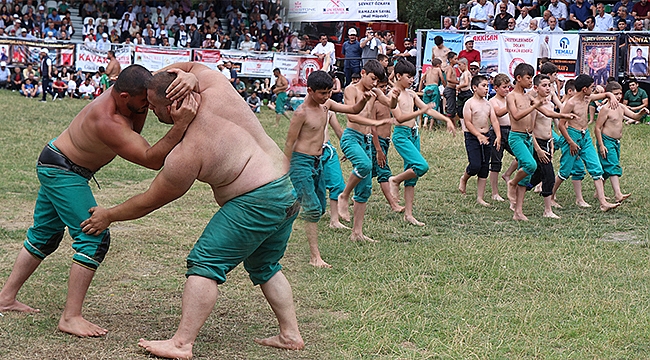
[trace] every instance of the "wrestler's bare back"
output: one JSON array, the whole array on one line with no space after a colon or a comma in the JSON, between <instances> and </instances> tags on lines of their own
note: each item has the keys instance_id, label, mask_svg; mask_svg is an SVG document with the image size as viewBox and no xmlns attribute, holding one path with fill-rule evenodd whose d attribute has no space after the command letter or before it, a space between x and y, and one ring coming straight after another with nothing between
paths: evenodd
<instances>
[{"instance_id":1,"label":"wrestler's bare back","mask_svg":"<svg viewBox=\"0 0 650 360\"><path fill-rule=\"evenodd\" d=\"M216 201L221 206L231 199L246 193L281 177L288 172L289 164L283 153L273 140L266 134L259 121L239 94L234 91L222 91L233 88L229 81L217 72L210 71L196 74L200 82L201 105L194 120L187 130L183 139L172 151L167 158L162 172L182 172L186 171L200 181L207 183L212 187Z\"/></svg>"}]
</instances>

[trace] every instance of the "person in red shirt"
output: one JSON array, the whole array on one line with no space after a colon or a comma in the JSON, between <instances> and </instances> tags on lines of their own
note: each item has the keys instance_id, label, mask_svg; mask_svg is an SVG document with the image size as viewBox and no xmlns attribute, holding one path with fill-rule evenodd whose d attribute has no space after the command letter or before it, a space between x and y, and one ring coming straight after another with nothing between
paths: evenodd
<instances>
[{"instance_id":1,"label":"person in red shirt","mask_svg":"<svg viewBox=\"0 0 650 360\"><path fill-rule=\"evenodd\" d=\"M632 14L636 19L640 19L644 25L644 29L648 30L650 23L650 3L646 0L641 0L635 4L632 9Z\"/></svg>"},{"instance_id":2,"label":"person in red shirt","mask_svg":"<svg viewBox=\"0 0 650 360\"><path fill-rule=\"evenodd\" d=\"M469 65L473 62L478 62L480 65L481 59L480 52L476 50L473 48L474 44L474 40L472 38L468 38L465 42L465 49L463 50L458 54L458 58L466 58Z\"/></svg>"}]
</instances>

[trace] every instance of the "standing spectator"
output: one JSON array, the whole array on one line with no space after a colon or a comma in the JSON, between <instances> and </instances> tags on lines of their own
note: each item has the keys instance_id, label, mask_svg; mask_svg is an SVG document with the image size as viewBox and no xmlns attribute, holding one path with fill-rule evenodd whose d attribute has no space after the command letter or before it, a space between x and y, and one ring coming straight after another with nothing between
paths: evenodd
<instances>
[{"instance_id":1,"label":"standing spectator","mask_svg":"<svg viewBox=\"0 0 650 360\"><path fill-rule=\"evenodd\" d=\"M344 71L346 78L346 87L351 81L351 77L353 73L361 73L361 64L362 50L357 39L357 32L355 28L350 28L348 31L348 41L345 42L342 47L342 55L346 58L344 61Z\"/></svg>"},{"instance_id":2,"label":"standing spectator","mask_svg":"<svg viewBox=\"0 0 650 360\"><path fill-rule=\"evenodd\" d=\"M190 27L189 37L190 41L189 46L191 48L200 48L202 40L201 35L197 28L197 24L193 23L189 25Z\"/></svg>"},{"instance_id":3,"label":"standing spectator","mask_svg":"<svg viewBox=\"0 0 650 360\"><path fill-rule=\"evenodd\" d=\"M372 60L376 59L378 54L383 53L383 49L380 40L376 37L374 32L372 28L368 27L366 30L366 36L361 40L359 44L362 49L362 67L368 60ZM329 71L328 69L324 69L325 71Z\"/></svg>"},{"instance_id":4,"label":"standing spectator","mask_svg":"<svg viewBox=\"0 0 650 360\"><path fill-rule=\"evenodd\" d=\"M496 17L500 12L500 4L502 4L506 5L506 11L514 18L516 14L516 8L514 4L509 0L502 0L499 2L495 2L494 17Z\"/></svg>"},{"instance_id":5,"label":"standing spectator","mask_svg":"<svg viewBox=\"0 0 650 360\"><path fill-rule=\"evenodd\" d=\"M487 0L478 0L478 3L471 8L469 16L470 18L470 30L485 30L487 26L488 22L488 15L485 10L484 6Z\"/></svg>"},{"instance_id":6,"label":"standing spectator","mask_svg":"<svg viewBox=\"0 0 650 360\"><path fill-rule=\"evenodd\" d=\"M595 26L598 31L608 31L613 30L614 26L613 17L609 14L605 12L605 8L602 2L596 5L596 10L597 14L595 17L596 24Z\"/></svg>"},{"instance_id":7,"label":"standing spectator","mask_svg":"<svg viewBox=\"0 0 650 360\"><path fill-rule=\"evenodd\" d=\"M53 100L56 99L55 94L52 92L51 85L52 63L51 59L49 57L49 52L47 48L42 48L40 51L40 57L41 61L40 65L40 69L42 88L42 97L41 102L46 102L46 96L49 92L53 97Z\"/></svg>"},{"instance_id":8,"label":"standing spectator","mask_svg":"<svg viewBox=\"0 0 650 360\"><path fill-rule=\"evenodd\" d=\"M189 37L187 32L185 28L185 24L181 22L179 25L179 29L176 33L174 39L175 37L175 46L180 47L188 47L189 43Z\"/></svg>"},{"instance_id":9,"label":"standing spectator","mask_svg":"<svg viewBox=\"0 0 650 360\"><path fill-rule=\"evenodd\" d=\"M331 68L332 68L336 61L335 56L335 48L333 43L329 42L326 34L319 34L319 42L314 48L311 52L312 55L316 55L323 63L323 67L322 70L329 72Z\"/></svg>"},{"instance_id":10,"label":"standing spectator","mask_svg":"<svg viewBox=\"0 0 650 360\"><path fill-rule=\"evenodd\" d=\"M587 1L585 4L585 0L575 0L576 2L570 6L569 11L569 20L566 24L566 30L572 30L581 29L585 27L584 21L595 12L594 6Z\"/></svg>"},{"instance_id":11,"label":"standing spectator","mask_svg":"<svg viewBox=\"0 0 650 360\"><path fill-rule=\"evenodd\" d=\"M229 80L230 80L230 70L225 67L225 64L223 60L219 60L216 64L217 67L220 72Z\"/></svg>"},{"instance_id":12,"label":"standing spectator","mask_svg":"<svg viewBox=\"0 0 650 360\"><path fill-rule=\"evenodd\" d=\"M5 89L9 87L10 83L11 73L9 69L8 70L7 65L5 61L1 61L0 64L0 89Z\"/></svg>"},{"instance_id":13,"label":"standing spectator","mask_svg":"<svg viewBox=\"0 0 650 360\"><path fill-rule=\"evenodd\" d=\"M229 60L228 60L225 62L226 68L230 73L229 80L234 87L235 83L235 82L238 77L237 71L236 70L233 65L233 63Z\"/></svg>"},{"instance_id":14,"label":"standing spectator","mask_svg":"<svg viewBox=\"0 0 650 360\"><path fill-rule=\"evenodd\" d=\"M558 0L552 0L548 8L556 19L560 28L564 30L566 29L566 21L568 17L568 11L567 7L565 3Z\"/></svg>"},{"instance_id":15,"label":"standing spectator","mask_svg":"<svg viewBox=\"0 0 650 360\"><path fill-rule=\"evenodd\" d=\"M464 58L466 58L469 64L476 62L480 64L481 60L481 53L473 48L474 44L474 40L472 38L468 38L465 43L465 49L460 51L461 52L457 55L459 59Z\"/></svg>"}]
</instances>

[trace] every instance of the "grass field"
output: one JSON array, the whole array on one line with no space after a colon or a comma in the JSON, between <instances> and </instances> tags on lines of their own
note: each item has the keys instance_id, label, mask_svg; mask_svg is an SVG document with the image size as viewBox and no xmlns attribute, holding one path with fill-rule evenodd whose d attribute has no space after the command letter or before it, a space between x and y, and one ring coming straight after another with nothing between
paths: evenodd
<instances>
[{"instance_id":1,"label":"grass field","mask_svg":"<svg viewBox=\"0 0 650 360\"><path fill-rule=\"evenodd\" d=\"M530 222L514 222L505 202L487 209L475 203L476 179L470 179L467 197L457 193L457 182L467 163L462 136L453 138L443 131L422 132L422 148L431 170L417 184L415 216L427 224L423 229L405 224L400 215L391 213L376 183L368 207L365 233L381 242L374 244L349 242L349 231L328 229L326 215L319 225L322 257L335 267L329 271L308 266L309 252L301 221L297 221L282 265L293 288L299 323L307 347L304 351L290 352L257 346L252 339L276 334L277 323L260 290L252 286L241 266L232 272L212 313L200 333L193 351L197 359L419 359L434 358L457 359L650 359L650 278L648 246L649 236L650 192L647 177L650 172L650 125L626 126L622 147L623 190L634 194L619 208L604 214L597 209L592 180L584 180L584 198L594 206L588 210L573 205L572 185L564 183L558 194L560 221L542 218L542 197L527 193L524 211ZM19 300L42 310L34 315L8 313L0 318L0 359L145 359L149 356L136 346L138 338L161 339L172 336L179 322L186 255L216 209L209 186L197 182L187 195L142 219L112 225L112 247L89 289L84 310L86 318L111 330L105 338L81 339L58 332L56 326L64 305L72 250L68 236L59 249L43 263L19 293ZM30 224L38 183L34 169L37 156L48 140L58 135L86 102L70 99L43 104L0 90L0 202L0 282L5 282ZM102 189L91 183L99 203L109 207L145 190L156 173L117 158L96 175ZM282 147L288 126L286 119L279 128L273 128L274 114L265 108L259 118L271 137ZM152 143L169 129L151 116L142 134ZM395 172L402 166L393 148L388 159ZM351 168L346 161L343 165L346 178ZM505 183L500 183L501 193L505 196ZM606 193L612 197L611 186L606 185Z\"/></svg>"}]
</instances>

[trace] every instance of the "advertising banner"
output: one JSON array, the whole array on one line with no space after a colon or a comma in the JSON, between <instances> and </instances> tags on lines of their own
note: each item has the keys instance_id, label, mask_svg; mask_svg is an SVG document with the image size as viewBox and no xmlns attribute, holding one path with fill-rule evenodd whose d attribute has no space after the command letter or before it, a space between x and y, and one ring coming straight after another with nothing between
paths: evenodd
<instances>
[{"instance_id":1,"label":"advertising banner","mask_svg":"<svg viewBox=\"0 0 650 360\"><path fill-rule=\"evenodd\" d=\"M201 63L206 66L212 68L213 70L217 70L217 66L216 64L221 58L221 50L215 49L194 49L193 54L193 61Z\"/></svg>"},{"instance_id":2,"label":"advertising banner","mask_svg":"<svg viewBox=\"0 0 650 360\"><path fill-rule=\"evenodd\" d=\"M540 50L546 46L548 50L548 60L553 63L558 67L558 74L561 74L572 77L576 76L578 54L579 52L579 44L580 38L578 34L548 33L542 33L540 36ZM540 52L540 57L542 56L541 51Z\"/></svg>"},{"instance_id":3,"label":"advertising banner","mask_svg":"<svg viewBox=\"0 0 650 360\"><path fill-rule=\"evenodd\" d=\"M107 51L100 51L93 47L89 47L82 43L83 44L77 44L76 51L76 55L75 68L80 68L85 72L96 72L100 66L106 67L108 63ZM112 44L112 49L115 53L116 58L123 69L132 64L132 56L131 47L117 44Z\"/></svg>"},{"instance_id":4,"label":"advertising banner","mask_svg":"<svg viewBox=\"0 0 650 360\"><path fill-rule=\"evenodd\" d=\"M157 47L135 46L135 58L134 63L141 65L151 71L155 71L177 62L187 62L191 60L191 49L170 49Z\"/></svg>"},{"instance_id":5,"label":"advertising banner","mask_svg":"<svg viewBox=\"0 0 650 360\"><path fill-rule=\"evenodd\" d=\"M580 61L580 74L586 74L593 78L596 85L607 85L607 77L615 76L617 65L617 47L618 35L604 34L587 35L581 34Z\"/></svg>"},{"instance_id":6,"label":"advertising banner","mask_svg":"<svg viewBox=\"0 0 650 360\"><path fill-rule=\"evenodd\" d=\"M273 53L249 53L245 60L242 64L241 71L241 76L248 77L268 77L272 74L273 68Z\"/></svg>"},{"instance_id":7,"label":"advertising banner","mask_svg":"<svg viewBox=\"0 0 650 360\"><path fill-rule=\"evenodd\" d=\"M282 55L276 54L273 59L273 68L279 68L281 72L287 79L289 83L289 89L299 94L306 94L307 78L311 72L321 69L322 65L321 61L317 57L293 55Z\"/></svg>"},{"instance_id":8,"label":"advertising banner","mask_svg":"<svg viewBox=\"0 0 650 360\"><path fill-rule=\"evenodd\" d=\"M34 41L26 41L14 38L0 39L0 61L4 61L10 64L24 66L30 63L39 63L40 48L47 48L49 56L54 66L63 66L70 67L74 65L75 55L75 45L70 43L50 43Z\"/></svg>"},{"instance_id":9,"label":"advertising banner","mask_svg":"<svg viewBox=\"0 0 650 360\"><path fill-rule=\"evenodd\" d=\"M283 0L283 6L287 11L287 19L291 22L313 22L336 21L393 21L397 20L397 0Z\"/></svg>"},{"instance_id":10,"label":"advertising banner","mask_svg":"<svg viewBox=\"0 0 650 360\"><path fill-rule=\"evenodd\" d=\"M499 64L498 68L500 73L505 73L514 78L513 73L517 65L521 63L536 64L539 51L539 35L535 33L529 34L523 33L511 34L501 33L498 37L498 49L496 50L499 54Z\"/></svg>"},{"instance_id":11,"label":"advertising banner","mask_svg":"<svg viewBox=\"0 0 650 360\"><path fill-rule=\"evenodd\" d=\"M481 59L479 73L484 74L489 74L493 72L499 71L499 39L502 35L495 33L486 33L482 34L466 35L463 40L463 48L464 50L466 40L470 39L474 39L474 50L480 51Z\"/></svg>"},{"instance_id":12,"label":"advertising banner","mask_svg":"<svg viewBox=\"0 0 650 360\"><path fill-rule=\"evenodd\" d=\"M439 31L427 31L426 33L425 48L422 65L422 71L426 72L431 65L434 48L436 48L434 40L436 36L441 36L443 40L443 45L452 51L458 54L464 47L463 42L463 34ZM443 62L443 66L447 64L446 59L441 59Z\"/></svg>"},{"instance_id":13,"label":"advertising banner","mask_svg":"<svg viewBox=\"0 0 650 360\"><path fill-rule=\"evenodd\" d=\"M650 75L648 65L650 50L650 36L645 34L628 34L627 41L629 52L629 60L625 61L624 66L624 72L628 73L630 77L633 77L640 81L650 82Z\"/></svg>"}]
</instances>

